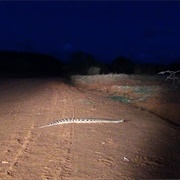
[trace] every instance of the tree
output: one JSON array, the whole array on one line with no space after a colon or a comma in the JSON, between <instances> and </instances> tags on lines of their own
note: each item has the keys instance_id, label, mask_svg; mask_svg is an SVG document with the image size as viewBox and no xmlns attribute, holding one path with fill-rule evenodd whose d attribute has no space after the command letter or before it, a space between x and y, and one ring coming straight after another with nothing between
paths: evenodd
<instances>
[{"instance_id":1,"label":"tree","mask_svg":"<svg viewBox=\"0 0 180 180\"><path fill-rule=\"evenodd\" d=\"M87 74L88 71L91 66L96 66L96 62L94 57L90 54L88 54L82 51L78 51L74 52L71 56L70 61L68 63L69 69L71 73L75 74L79 74L83 75Z\"/></svg>"},{"instance_id":2,"label":"tree","mask_svg":"<svg viewBox=\"0 0 180 180\"><path fill-rule=\"evenodd\" d=\"M120 56L115 59L113 61L110 66L111 71L114 73L119 73L132 74L133 72L134 63L130 60L124 57Z\"/></svg>"}]
</instances>

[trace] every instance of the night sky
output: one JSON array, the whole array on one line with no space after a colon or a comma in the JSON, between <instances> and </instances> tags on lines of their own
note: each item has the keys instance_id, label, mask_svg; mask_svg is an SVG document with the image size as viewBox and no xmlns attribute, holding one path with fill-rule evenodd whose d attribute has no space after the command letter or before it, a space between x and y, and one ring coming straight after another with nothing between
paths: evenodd
<instances>
[{"instance_id":1,"label":"night sky","mask_svg":"<svg viewBox=\"0 0 180 180\"><path fill-rule=\"evenodd\" d=\"M52 2L48 1L26 2L25 1L13 2L0 2L0 50L8 50L32 52L44 53L52 55L58 58L64 58L67 53L72 51L81 50L94 55L98 59L108 61L112 60L118 56L124 56L136 60L148 62L153 61L159 62L172 61L180 57L180 2L157 1L136 1L138 2L130 1L88 1L56 1Z\"/></svg>"}]
</instances>

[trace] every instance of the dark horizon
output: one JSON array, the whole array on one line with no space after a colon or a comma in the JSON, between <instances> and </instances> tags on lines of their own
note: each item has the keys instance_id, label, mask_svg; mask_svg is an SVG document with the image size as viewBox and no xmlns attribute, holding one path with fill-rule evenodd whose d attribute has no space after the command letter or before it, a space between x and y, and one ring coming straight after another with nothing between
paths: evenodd
<instances>
[{"instance_id":1,"label":"dark horizon","mask_svg":"<svg viewBox=\"0 0 180 180\"><path fill-rule=\"evenodd\" d=\"M115 1L93 2L82 1L78 2L71 1L37 2L24 2L0 2L1 29L0 40L0 50L6 50L24 52L28 52L48 54L60 59L66 58L70 52L81 51L91 54L98 60L105 61L111 61L117 57L122 56L140 62L165 63L169 63L175 60L179 61L180 53L179 49L180 45L180 23L179 19L180 15L180 4L178 1L168 2L144 2L140 1L136 2Z\"/></svg>"},{"instance_id":2,"label":"dark horizon","mask_svg":"<svg viewBox=\"0 0 180 180\"><path fill-rule=\"evenodd\" d=\"M114 61L119 58L124 58L136 64L142 64L146 65L150 64L155 65L157 64L162 65L167 65L167 66L174 63L180 63L180 57L175 58L168 61L168 58L167 61L142 61L139 59L135 58L131 58L127 56L118 55L112 59L107 60L107 61L100 58L99 59L93 54L86 52L88 51L77 50L71 51L64 53L63 53L58 56L55 55L47 52L48 53L36 52L25 51L9 50L4 50L0 49L0 53L1 55L5 53L6 54L23 54L30 57L31 59L31 56L43 56L47 58L47 57L51 57L51 58L56 60L64 64L68 64L70 60L71 61L74 55L74 54L79 53L85 54L87 56L91 56L93 60L94 60L100 63L107 64L107 65L113 63L113 61ZM3 59L0 60L3 61Z\"/></svg>"}]
</instances>

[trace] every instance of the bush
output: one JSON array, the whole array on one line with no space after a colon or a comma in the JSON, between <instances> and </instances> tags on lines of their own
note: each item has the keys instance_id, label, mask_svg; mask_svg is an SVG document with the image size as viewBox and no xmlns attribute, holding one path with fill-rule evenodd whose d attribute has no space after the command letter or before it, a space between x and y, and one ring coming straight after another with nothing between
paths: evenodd
<instances>
[{"instance_id":1,"label":"bush","mask_svg":"<svg viewBox=\"0 0 180 180\"><path fill-rule=\"evenodd\" d=\"M88 70L88 73L86 74L91 75L96 75L100 74L101 69L100 68L95 66L91 66Z\"/></svg>"},{"instance_id":2,"label":"bush","mask_svg":"<svg viewBox=\"0 0 180 180\"><path fill-rule=\"evenodd\" d=\"M89 54L85 53L81 51L78 51L73 53L70 60L67 65L68 65L70 72L70 73L75 74L85 75L87 74L89 69L91 66L95 66L96 62L93 56Z\"/></svg>"},{"instance_id":3,"label":"bush","mask_svg":"<svg viewBox=\"0 0 180 180\"><path fill-rule=\"evenodd\" d=\"M111 72L115 73L119 73L132 74L133 72L134 63L130 60L124 57L120 57L122 56L118 57L114 60L113 61L110 66Z\"/></svg>"}]
</instances>

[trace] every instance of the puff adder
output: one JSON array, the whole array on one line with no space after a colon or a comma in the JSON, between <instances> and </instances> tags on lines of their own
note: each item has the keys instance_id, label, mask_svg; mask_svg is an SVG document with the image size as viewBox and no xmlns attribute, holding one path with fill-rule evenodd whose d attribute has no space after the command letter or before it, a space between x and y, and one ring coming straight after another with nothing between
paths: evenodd
<instances>
[{"instance_id":1,"label":"puff adder","mask_svg":"<svg viewBox=\"0 0 180 180\"><path fill-rule=\"evenodd\" d=\"M124 119L118 120L105 119L93 118L67 118L63 119L55 121L43 126L38 127L41 128L52 126L60 125L65 124L80 123L118 123L126 121Z\"/></svg>"}]
</instances>

